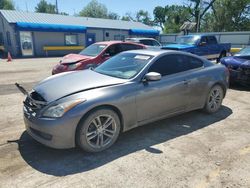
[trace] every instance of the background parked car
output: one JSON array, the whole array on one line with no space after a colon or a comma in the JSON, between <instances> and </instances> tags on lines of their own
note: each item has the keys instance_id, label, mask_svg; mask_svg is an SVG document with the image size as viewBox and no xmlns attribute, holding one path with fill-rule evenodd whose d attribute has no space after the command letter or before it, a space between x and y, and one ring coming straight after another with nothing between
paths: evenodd
<instances>
[{"instance_id":1,"label":"background parked car","mask_svg":"<svg viewBox=\"0 0 250 188\"><path fill-rule=\"evenodd\" d=\"M127 38L124 40L128 41L138 43L145 45L148 49L161 49L162 46L156 39L152 38Z\"/></svg>"},{"instance_id":2,"label":"background parked car","mask_svg":"<svg viewBox=\"0 0 250 188\"><path fill-rule=\"evenodd\" d=\"M106 41L102 42L98 42L91 45L85 49L83 50L78 54L69 54L63 57L63 58L60 62L60 63L55 66L52 71L52 74L55 74L68 71L81 70L96 66L102 63L111 57L123 51L133 50L140 49L144 49L145 47L144 45L130 42L114 41Z\"/></svg>"},{"instance_id":3,"label":"background parked car","mask_svg":"<svg viewBox=\"0 0 250 188\"><path fill-rule=\"evenodd\" d=\"M250 46L244 48L239 52L234 55L235 56L226 57L221 59L221 64L225 65L229 70L230 72L230 81L231 83L236 82L243 84L245 84L250 85Z\"/></svg>"},{"instance_id":4,"label":"background parked car","mask_svg":"<svg viewBox=\"0 0 250 188\"><path fill-rule=\"evenodd\" d=\"M216 37L212 35L200 34L202 35L186 35L177 37L176 42L175 44L169 44L162 47L162 49L167 49L183 51L202 56L208 59L216 59L218 63L220 59L227 56L227 53L229 53L231 48L231 44L229 43L223 43L219 44L217 41Z\"/></svg>"},{"instance_id":5,"label":"background parked car","mask_svg":"<svg viewBox=\"0 0 250 188\"><path fill-rule=\"evenodd\" d=\"M120 133L144 124L171 116L197 109L203 109L209 113L215 113L220 109L222 101L225 96L228 84L228 71L226 67L222 65L215 65L209 61L189 53L173 51L136 50L121 53L108 60L93 70L76 71L72 73L66 73L59 75L50 77L41 82L29 93L18 86L21 91L27 95L24 105L24 121L26 125L27 132L36 140L48 146L56 148L70 148L78 145L83 149L90 152L98 152L106 149L112 145L117 139Z\"/></svg>"}]
</instances>

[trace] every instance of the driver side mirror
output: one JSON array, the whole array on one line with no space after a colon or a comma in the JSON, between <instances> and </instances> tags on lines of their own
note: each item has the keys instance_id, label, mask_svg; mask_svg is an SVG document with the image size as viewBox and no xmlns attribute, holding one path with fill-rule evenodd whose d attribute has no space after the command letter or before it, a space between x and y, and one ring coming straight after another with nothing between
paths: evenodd
<instances>
[{"instance_id":1,"label":"driver side mirror","mask_svg":"<svg viewBox=\"0 0 250 188\"><path fill-rule=\"evenodd\" d=\"M160 73L154 72L150 72L145 75L143 80L146 81L157 81L161 80L161 76L162 77Z\"/></svg>"},{"instance_id":2,"label":"driver side mirror","mask_svg":"<svg viewBox=\"0 0 250 188\"><path fill-rule=\"evenodd\" d=\"M208 43L204 42L200 42L199 46L200 44L200 46L204 46Z\"/></svg>"}]
</instances>

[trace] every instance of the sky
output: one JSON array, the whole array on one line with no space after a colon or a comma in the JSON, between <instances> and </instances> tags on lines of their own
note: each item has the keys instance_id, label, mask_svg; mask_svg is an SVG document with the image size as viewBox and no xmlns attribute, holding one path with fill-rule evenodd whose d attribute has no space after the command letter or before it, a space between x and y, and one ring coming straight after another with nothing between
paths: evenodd
<instances>
[{"instance_id":1,"label":"sky","mask_svg":"<svg viewBox=\"0 0 250 188\"><path fill-rule=\"evenodd\" d=\"M141 9L145 10L149 12L152 17L153 13L154 7L159 6L163 6L176 4L180 5L183 4L184 0L98 0L98 2L105 4L109 11L114 12L120 15L121 16L128 12L132 13L132 15L136 12ZM58 8L60 12L65 12L71 15L77 14L79 12L83 9L83 7L87 5L91 0L58 0ZM14 3L17 10L19 10L32 12L34 11L36 6L39 2L41 0L13 0ZM47 0L47 2L55 4L55 0Z\"/></svg>"}]
</instances>

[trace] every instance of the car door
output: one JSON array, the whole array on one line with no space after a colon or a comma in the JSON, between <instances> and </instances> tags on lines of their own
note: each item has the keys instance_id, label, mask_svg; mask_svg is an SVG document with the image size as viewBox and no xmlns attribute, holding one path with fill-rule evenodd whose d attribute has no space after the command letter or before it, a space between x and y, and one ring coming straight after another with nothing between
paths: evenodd
<instances>
[{"instance_id":1,"label":"car door","mask_svg":"<svg viewBox=\"0 0 250 188\"><path fill-rule=\"evenodd\" d=\"M207 59L212 59L219 58L221 52L220 49L221 51L219 44L218 46L217 41L215 37L213 36L209 36L207 37L208 41L207 39L208 45L207 43L209 55L208 57L210 57Z\"/></svg>"},{"instance_id":2,"label":"car door","mask_svg":"<svg viewBox=\"0 0 250 188\"><path fill-rule=\"evenodd\" d=\"M199 56L203 56L203 57L207 58L209 54L208 50L207 37L203 36L202 36L196 49L196 50L195 54Z\"/></svg>"},{"instance_id":3,"label":"car door","mask_svg":"<svg viewBox=\"0 0 250 188\"><path fill-rule=\"evenodd\" d=\"M207 73L206 75L206 71L204 68L204 62L200 59L192 56L186 55L181 55L183 60L185 60L186 66L186 70L184 74L186 75L186 79L189 90L190 91L188 95L188 102L187 109L188 111L193 109L202 108L204 104L204 101L207 96L207 87L209 80L210 82L210 77Z\"/></svg>"},{"instance_id":4,"label":"car door","mask_svg":"<svg viewBox=\"0 0 250 188\"><path fill-rule=\"evenodd\" d=\"M139 122L147 121L148 120L185 111L186 107L188 103L188 96L190 91L187 84L188 83L186 79L187 75L182 73L186 68L182 58L177 55L165 55L156 61L149 67L148 72L157 72L162 75L162 79L158 81L152 82L140 83L138 87L138 93L136 97L137 113L137 117Z\"/></svg>"}]
</instances>

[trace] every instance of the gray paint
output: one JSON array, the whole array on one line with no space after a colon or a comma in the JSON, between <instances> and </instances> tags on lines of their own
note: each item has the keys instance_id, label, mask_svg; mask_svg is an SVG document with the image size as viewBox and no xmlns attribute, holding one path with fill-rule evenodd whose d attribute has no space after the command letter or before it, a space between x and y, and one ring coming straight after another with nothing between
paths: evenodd
<instances>
[{"instance_id":1,"label":"gray paint","mask_svg":"<svg viewBox=\"0 0 250 188\"><path fill-rule=\"evenodd\" d=\"M56 148L69 148L75 146L75 134L77 126L83 116L91 110L101 106L111 106L117 109L121 114L121 119L123 126L122 132L144 124L181 113L203 108L206 102L208 94L214 84L221 84L226 93L228 73L225 66L219 65L215 65L208 61L197 56L182 52L163 51L136 50L122 53L130 53L152 55L153 57L143 69L133 78L129 80L125 79L120 79L103 75L89 70L85 70L80 72L64 73L51 77L43 81L34 88L48 103L37 111L37 115L32 115L32 112L24 114L24 118L27 129L30 135L43 144ZM147 82L143 82L144 75L148 72L149 67L159 58L169 54L183 54L197 58L204 62L204 66L199 68L162 77L161 81ZM60 118L57 119L45 118L40 115L51 106L69 101L77 99L84 99L85 102L78 105L70 110ZM49 141L38 136L30 131L30 127L37 130L53 135L53 139Z\"/></svg>"}]
</instances>

